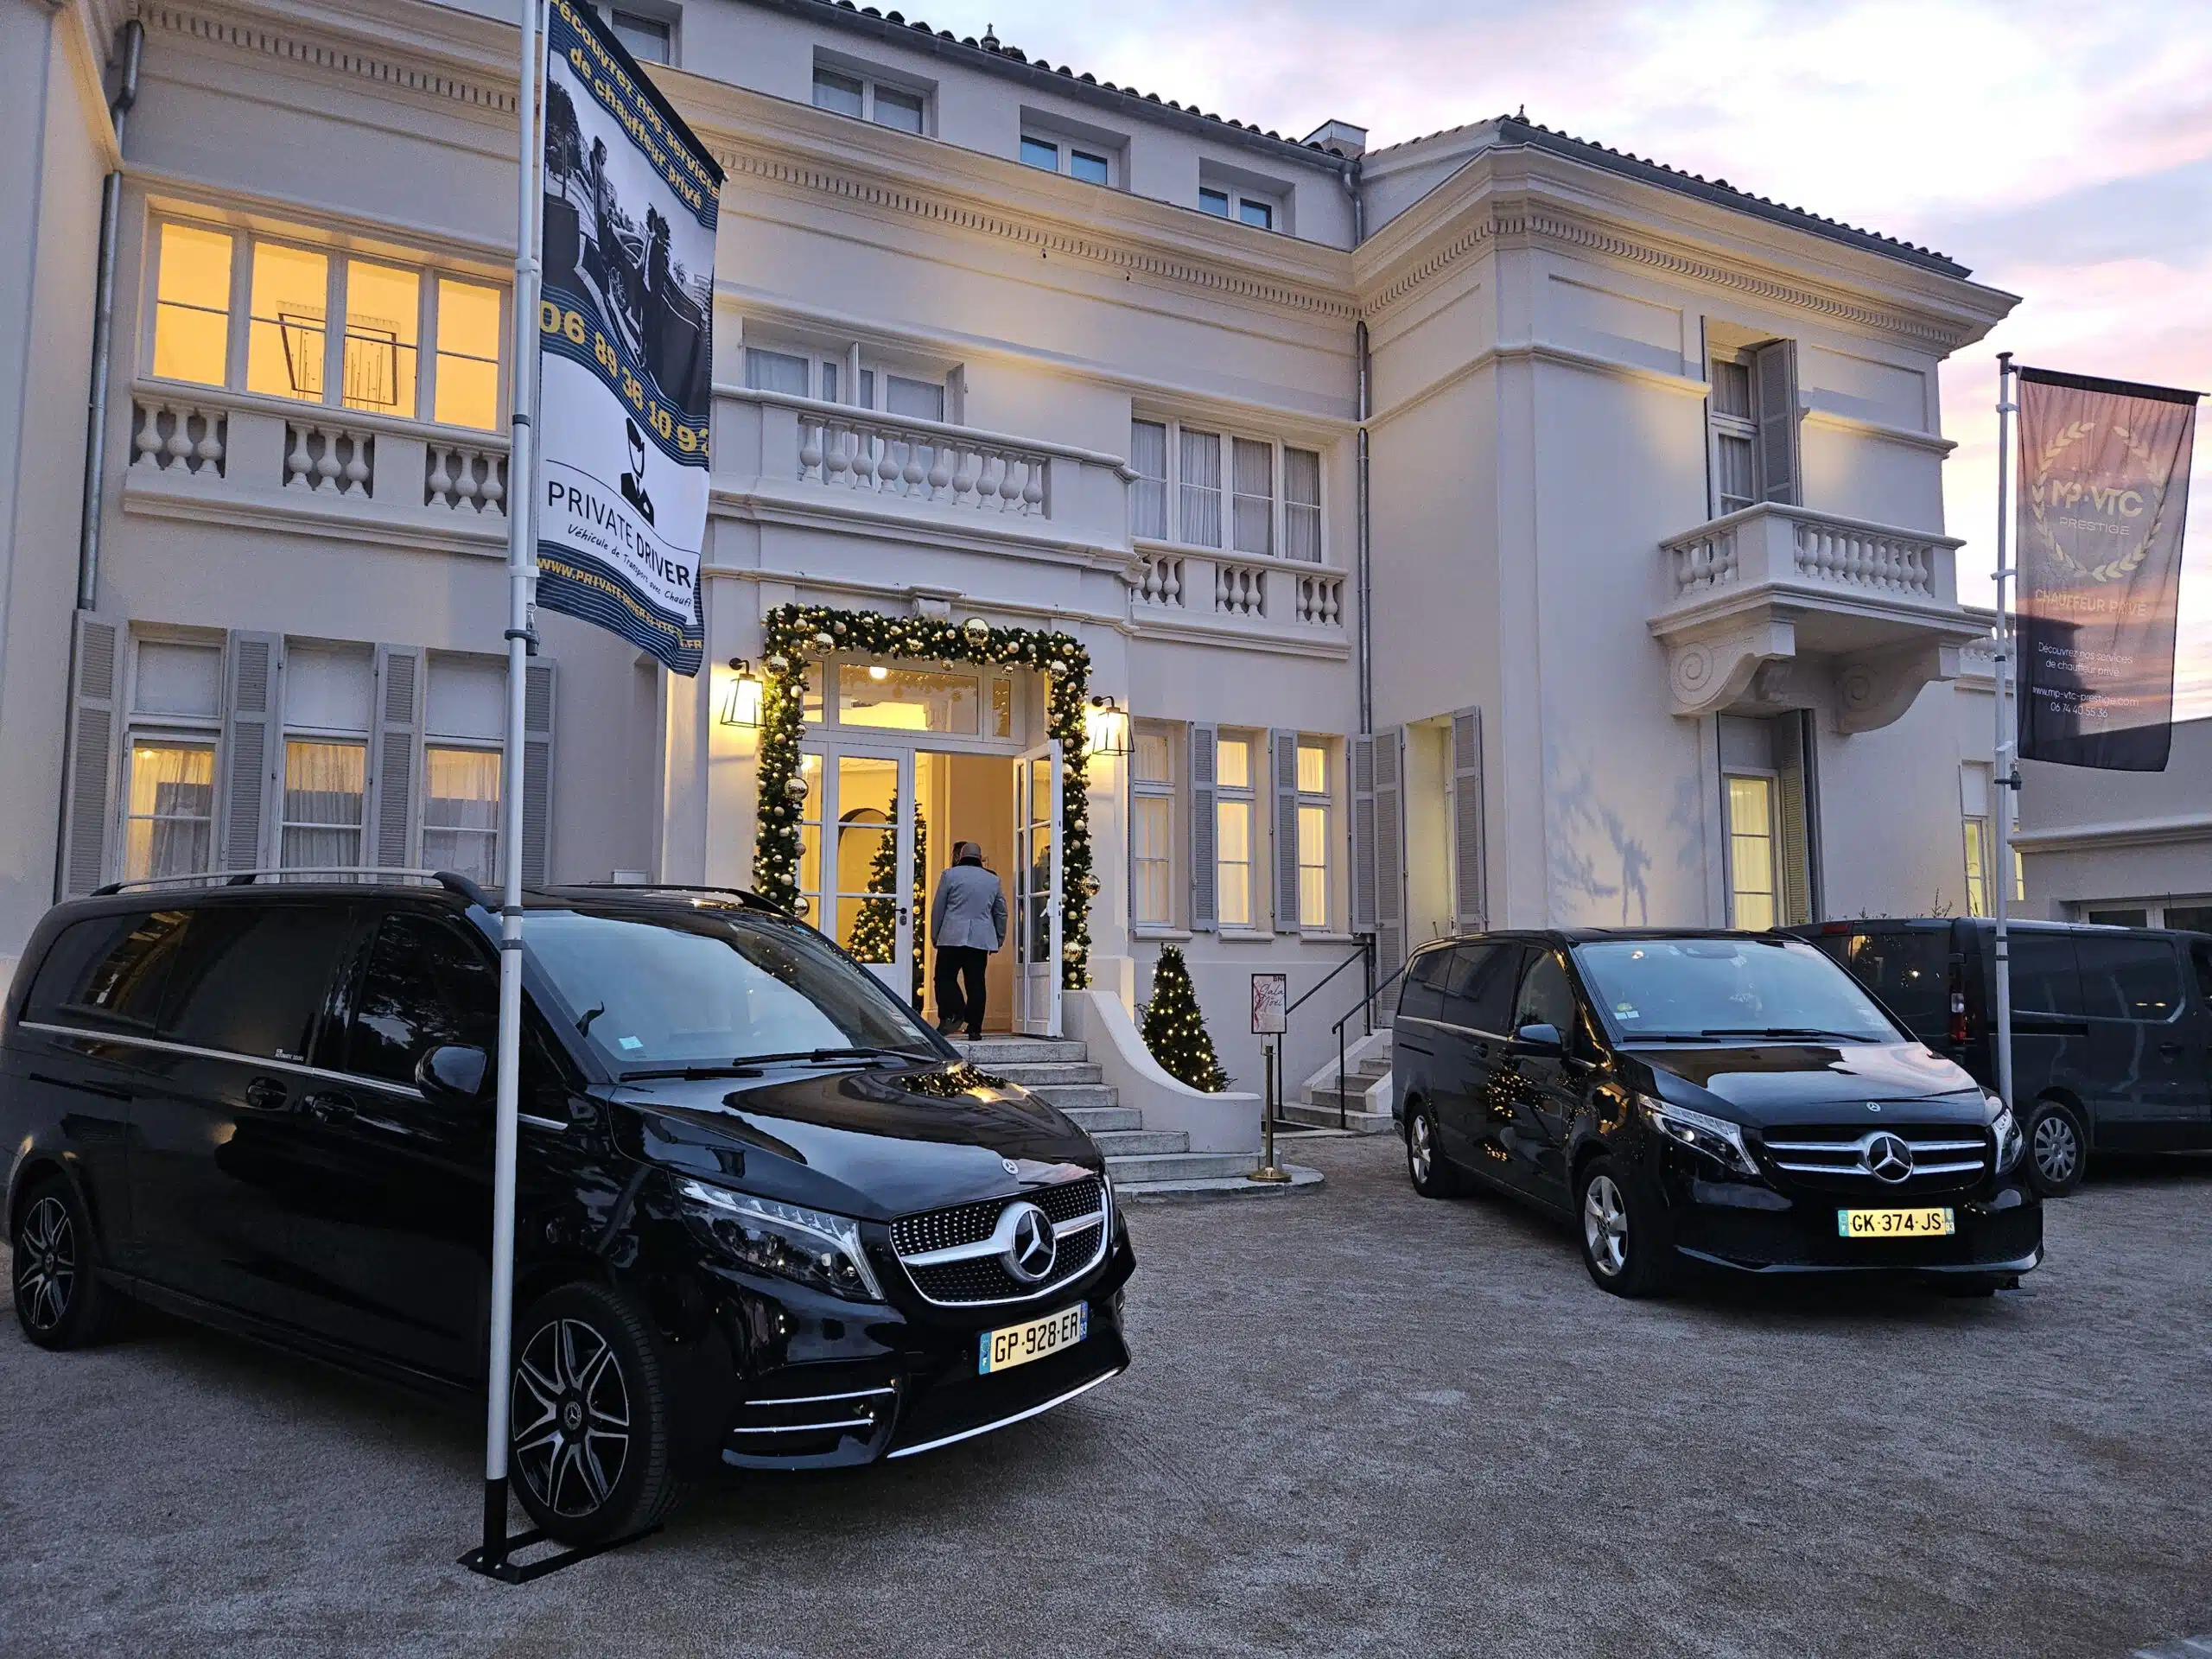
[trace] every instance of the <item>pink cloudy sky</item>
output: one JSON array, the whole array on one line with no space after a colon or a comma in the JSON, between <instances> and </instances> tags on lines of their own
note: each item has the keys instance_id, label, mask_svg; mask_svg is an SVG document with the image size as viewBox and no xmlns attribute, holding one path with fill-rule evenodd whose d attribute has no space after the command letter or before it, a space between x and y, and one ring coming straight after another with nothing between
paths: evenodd
<instances>
[{"instance_id":1,"label":"pink cloudy sky","mask_svg":"<svg viewBox=\"0 0 2212 1659\"><path fill-rule=\"evenodd\" d=\"M1298 137L1332 116L1367 126L1376 145L1525 106L1530 119L1943 251L2024 301L1998 333L1946 365L1944 430L1961 445L1947 467L1948 527L1972 539L1960 555L1962 594L1986 603L1993 510L1993 352L2079 372L2212 390L2212 7L2196 0L2005 0L1685 1L1637 5L1604 0L1367 0L1357 6L1307 0L909 0L909 13L967 35L994 23L1001 38L1037 56ZM2212 480L2198 489L2183 583L2183 711L2212 713ZM2212 435L2199 442L2200 470L2212 474Z\"/></svg>"}]
</instances>

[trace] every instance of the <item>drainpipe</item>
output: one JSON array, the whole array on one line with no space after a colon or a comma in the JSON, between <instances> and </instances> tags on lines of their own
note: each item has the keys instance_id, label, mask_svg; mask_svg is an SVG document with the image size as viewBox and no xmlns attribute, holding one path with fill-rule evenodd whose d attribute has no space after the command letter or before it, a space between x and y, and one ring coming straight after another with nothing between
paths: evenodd
<instances>
[{"instance_id":1,"label":"drainpipe","mask_svg":"<svg viewBox=\"0 0 2212 1659\"><path fill-rule=\"evenodd\" d=\"M120 165L105 175L103 189L78 565L76 608L82 612L95 609L98 588L102 497L118 238L123 171ZM134 18L125 24L120 46L122 65L118 87L109 110L120 154L129 113L135 103L143 41L143 22Z\"/></svg>"},{"instance_id":2,"label":"drainpipe","mask_svg":"<svg viewBox=\"0 0 2212 1659\"><path fill-rule=\"evenodd\" d=\"M1371 365L1368 324L1363 318L1355 326L1357 432L1357 440L1356 538L1357 673L1359 733L1365 736L1373 733L1370 537L1370 439L1367 423L1371 415ZM1338 177L1350 201L1352 223L1352 245L1355 249L1364 240L1364 203L1361 189L1362 162L1355 156L1342 164Z\"/></svg>"}]
</instances>

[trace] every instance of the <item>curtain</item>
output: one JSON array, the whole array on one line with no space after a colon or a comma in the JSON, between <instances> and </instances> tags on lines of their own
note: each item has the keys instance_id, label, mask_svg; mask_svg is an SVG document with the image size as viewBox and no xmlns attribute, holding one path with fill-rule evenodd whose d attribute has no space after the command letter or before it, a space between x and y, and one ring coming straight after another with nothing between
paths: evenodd
<instances>
[{"instance_id":1,"label":"curtain","mask_svg":"<svg viewBox=\"0 0 2212 1659\"><path fill-rule=\"evenodd\" d=\"M1130 441L1130 466L1138 475L1133 485L1131 497L1131 537L1165 539L1168 537L1166 426L1161 423L1132 420Z\"/></svg>"},{"instance_id":2,"label":"curtain","mask_svg":"<svg viewBox=\"0 0 2212 1659\"><path fill-rule=\"evenodd\" d=\"M1221 442L1219 435L1185 429L1180 433L1181 490L1181 541L1197 545L1217 548L1222 545L1222 501Z\"/></svg>"},{"instance_id":3,"label":"curtain","mask_svg":"<svg viewBox=\"0 0 2212 1659\"><path fill-rule=\"evenodd\" d=\"M1233 514L1233 546L1236 551L1262 555L1273 554L1273 445L1238 438L1233 441L1234 489Z\"/></svg>"},{"instance_id":4,"label":"curtain","mask_svg":"<svg viewBox=\"0 0 2212 1659\"><path fill-rule=\"evenodd\" d=\"M293 740L287 741L283 816L280 864L286 868L352 868L361 863L361 830L365 780L365 748L361 744Z\"/></svg>"},{"instance_id":5,"label":"curtain","mask_svg":"<svg viewBox=\"0 0 2212 1659\"><path fill-rule=\"evenodd\" d=\"M127 879L156 878L195 874L209 868L212 849L213 748L204 745L138 744L132 748L125 867Z\"/></svg>"},{"instance_id":6,"label":"curtain","mask_svg":"<svg viewBox=\"0 0 2212 1659\"><path fill-rule=\"evenodd\" d=\"M424 753L426 778L423 817L423 859L428 868L454 871L489 886L499 879L498 851L501 755L496 751L427 747Z\"/></svg>"},{"instance_id":7,"label":"curtain","mask_svg":"<svg viewBox=\"0 0 2212 1659\"><path fill-rule=\"evenodd\" d=\"M1285 556L1290 559L1318 563L1322 556L1319 460L1319 453L1286 447L1284 450Z\"/></svg>"}]
</instances>

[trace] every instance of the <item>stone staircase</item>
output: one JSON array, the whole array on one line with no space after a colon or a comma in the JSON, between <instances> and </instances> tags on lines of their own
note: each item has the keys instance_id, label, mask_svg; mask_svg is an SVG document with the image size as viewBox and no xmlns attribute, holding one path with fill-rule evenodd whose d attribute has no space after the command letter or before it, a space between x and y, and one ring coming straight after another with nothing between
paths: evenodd
<instances>
[{"instance_id":1,"label":"stone staircase","mask_svg":"<svg viewBox=\"0 0 2212 1659\"><path fill-rule=\"evenodd\" d=\"M1088 1132L1103 1151L1117 1191L1125 1195L1189 1191L1192 1183L1240 1181L1259 1161L1253 1154L1192 1153L1186 1131L1147 1130L1138 1109L1121 1105L1116 1090L1103 1082L1101 1069L1090 1060L1084 1042L1066 1039L988 1037L955 1044L971 1062L984 1071L1020 1085L1058 1108Z\"/></svg>"},{"instance_id":2,"label":"stone staircase","mask_svg":"<svg viewBox=\"0 0 2212 1659\"><path fill-rule=\"evenodd\" d=\"M1368 1110L1367 1090L1389 1077L1391 1066L1388 1044L1357 1060L1348 1076L1342 1094L1344 1110L1341 1127L1358 1134L1397 1134L1400 1128L1387 1109L1387 1092L1375 1103L1385 1107L1382 1111ZM1339 1092L1332 1072L1328 1084L1307 1089L1306 1102L1285 1103L1281 1111L1287 1120L1316 1128L1336 1128L1339 1126Z\"/></svg>"}]
</instances>

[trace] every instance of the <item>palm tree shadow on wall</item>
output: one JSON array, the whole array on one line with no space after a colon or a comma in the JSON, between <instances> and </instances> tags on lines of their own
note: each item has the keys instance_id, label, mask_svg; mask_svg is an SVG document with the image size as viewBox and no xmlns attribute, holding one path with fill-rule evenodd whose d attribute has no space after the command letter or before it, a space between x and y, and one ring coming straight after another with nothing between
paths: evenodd
<instances>
[{"instance_id":1,"label":"palm tree shadow on wall","mask_svg":"<svg viewBox=\"0 0 2212 1659\"><path fill-rule=\"evenodd\" d=\"M1651 925L1649 877L1656 859L1651 846L1632 830L1630 819L1599 796L1593 755L1569 756L1554 749L1547 770L1552 782L1548 807L1550 822L1548 884L1553 920L1560 924L1606 922L1627 927ZM1697 868L1702 830L1694 777L1678 779L1664 819L1667 838L1675 843L1676 868L1686 873Z\"/></svg>"}]
</instances>

